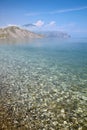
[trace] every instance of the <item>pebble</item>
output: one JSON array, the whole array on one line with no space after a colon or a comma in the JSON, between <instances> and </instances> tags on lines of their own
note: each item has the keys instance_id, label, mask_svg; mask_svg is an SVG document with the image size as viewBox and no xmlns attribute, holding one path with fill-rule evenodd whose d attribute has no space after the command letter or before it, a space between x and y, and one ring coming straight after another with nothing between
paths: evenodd
<instances>
[{"instance_id":1,"label":"pebble","mask_svg":"<svg viewBox=\"0 0 87 130\"><path fill-rule=\"evenodd\" d=\"M62 115L63 113L64 115L65 111L62 107L61 112Z\"/></svg>"},{"instance_id":2,"label":"pebble","mask_svg":"<svg viewBox=\"0 0 87 130\"><path fill-rule=\"evenodd\" d=\"M24 68L24 69L20 71L21 75L19 75L19 70L16 70L12 73L7 70L10 74L7 74L8 79L2 78L2 80L1 80L3 83L0 82L2 98L1 96L0 101L0 129L8 129L17 130L16 126L18 125L19 126L18 130L27 129L29 129L34 130L32 129L41 130L49 130L47 129L54 130L83 130L87 128L87 117L86 119L87 111L87 104L86 106L87 97L85 96L81 96L81 92L76 92L73 90L72 92L72 88L67 89L66 86L68 87L68 83L63 82L61 86L61 80L59 80L57 75L56 78L55 85L51 83L53 82L54 78L52 77L49 82L47 81L49 77L49 75L45 78L46 74L43 79L41 69L39 69L39 78L37 75L37 79L36 81L34 72L37 69L33 70L33 72L31 68L29 72L26 71L28 70ZM34 64L32 64L32 69L33 68ZM14 79L11 82L10 79ZM0 79L1 77L3 75L0 75ZM72 85L73 89L75 88ZM48 75L48 71L47 69L47 73ZM78 97L82 97L81 99ZM36 69L38 66L37 64ZM16 66L17 65L13 66L16 67ZM24 76L24 77L21 76L25 75ZM82 125L82 126L79 125L83 124ZM63 72L62 75L63 77ZM51 81L52 78L52 82Z\"/></svg>"},{"instance_id":3,"label":"pebble","mask_svg":"<svg viewBox=\"0 0 87 130\"><path fill-rule=\"evenodd\" d=\"M64 125L67 125L67 121L64 121Z\"/></svg>"},{"instance_id":4,"label":"pebble","mask_svg":"<svg viewBox=\"0 0 87 130\"><path fill-rule=\"evenodd\" d=\"M82 127L79 127L78 130L82 130Z\"/></svg>"},{"instance_id":5,"label":"pebble","mask_svg":"<svg viewBox=\"0 0 87 130\"><path fill-rule=\"evenodd\" d=\"M55 126L59 123L56 121L54 121L53 124Z\"/></svg>"}]
</instances>

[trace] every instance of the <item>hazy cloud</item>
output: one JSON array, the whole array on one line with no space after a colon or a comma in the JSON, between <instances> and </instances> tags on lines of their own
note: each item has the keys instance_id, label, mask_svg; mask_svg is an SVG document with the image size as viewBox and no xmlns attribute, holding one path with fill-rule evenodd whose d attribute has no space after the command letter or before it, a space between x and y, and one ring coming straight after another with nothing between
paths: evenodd
<instances>
[{"instance_id":1,"label":"hazy cloud","mask_svg":"<svg viewBox=\"0 0 87 130\"><path fill-rule=\"evenodd\" d=\"M54 21L52 21L47 25L52 26L56 25L56 22Z\"/></svg>"},{"instance_id":2,"label":"hazy cloud","mask_svg":"<svg viewBox=\"0 0 87 130\"><path fill-rule=\"evenodd\" d=\"M35 23L33 24L36 25L38 27L42 27L44 25L44 21L40 20L39 20Z\"/></svg>"},{"instance_id":3,"label":"hazy cloud","mask_svg":"<svg viewBox=\"0 0 87 130\"><path fill-rule=\"evenodd\" d=\"M87 6L81 6L83 7L72 8L66 9L62 9L53 11L45 12L37 12L27 13L24 15L29 16L33 16L45 14L56 14L65 13L77 11L83 10L87 9Z\"/></svg>"},{"instance_id":4,"label":"hazy cloud","mask_svg":"<svg viewBox=\"0 0 87 130\"><path fill-rule=\"evenodd\" d=\"M77 29L77 24L75 23L68 23L66 24L65 24L57 26L57 29L63 31L71 32L71 29L73 31Z\"/></svg>"},{"instance_id":5,"label":"hazy cloud","mask_svg":"<svg viewBox=\"0 0 87 130\"><path fill-rule=\"evenodd\" d=\"M6 26L19 26L21 25L13 24L9 24Z\"/></svg>"},{"instance_id":6,"label":"hazy cloud","mask_svg":"<svg viewBox=\"0 0 87 130\"><path fill-rule=\"evenodd\" d=\"M69 12L78 11L82 10L87 9L87 6L82 6L84 7L74 8L66 9L58 10L50 12L48 13L52 14L65 13Z\"/></svg>"}]
</instances>

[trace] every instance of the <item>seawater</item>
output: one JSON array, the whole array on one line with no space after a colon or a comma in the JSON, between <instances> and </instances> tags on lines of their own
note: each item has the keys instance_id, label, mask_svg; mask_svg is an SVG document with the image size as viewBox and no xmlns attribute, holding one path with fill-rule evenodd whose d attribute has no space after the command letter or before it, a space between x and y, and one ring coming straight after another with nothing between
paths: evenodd
<instances>
[{"instance_id":1,"label":"seawater","mask_svg":"<svg viewBox=\"0 0 87 130\"><path fill-rule=\"evenodd\" d=\"M54 39L42 39L32 40L31 42L23 44L24 43L14 44L10 44L0 45L0 111L1 109L0 116L0 129L27 129L31 130L35 129L58 130L64 130L73 129L80 130L78 129L87 130L87 38L79 39L66 39L64 40Z\"/></svg>"}]
</instances>

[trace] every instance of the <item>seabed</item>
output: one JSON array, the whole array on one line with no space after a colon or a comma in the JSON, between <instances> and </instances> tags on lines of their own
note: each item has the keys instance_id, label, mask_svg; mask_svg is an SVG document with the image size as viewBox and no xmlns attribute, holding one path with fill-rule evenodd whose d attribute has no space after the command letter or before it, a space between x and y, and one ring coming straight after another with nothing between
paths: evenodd
<instances>
[{"instance_id":1,"label":"seabed","mask_svg":"<svg viewBox=\"0 0 87 130\"><path fill-rule=\"evenodd\" d=\"M46 57L43 56L43 51L42 53L38 51L37 53L32 52L32 50L27 53L24 52L26 51L9 50L5 47L5 52L2 48L0 59L0 130L87 130L87 81L85 77L85 72L83 76L82 74L81 76L81 68L73 68L71 69L72 64L67 64L63 58L63 62L60 62L63 57L58 58L58 61L57 58L53 55L48 57L46 53L44 54Z\"/></svg>"}]
</instances>

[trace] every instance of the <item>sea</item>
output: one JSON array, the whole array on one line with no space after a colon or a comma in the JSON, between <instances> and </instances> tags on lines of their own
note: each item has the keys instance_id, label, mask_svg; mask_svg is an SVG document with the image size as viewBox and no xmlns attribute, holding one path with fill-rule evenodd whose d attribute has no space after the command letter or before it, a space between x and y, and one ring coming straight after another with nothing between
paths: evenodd
<instances>
[{"instance_id":1,"label":"sea","mask_svg":"<svg viewBox=\"0 0 87 130\"><path fill-rule=\"evenodd\" d=\"M87 130L87 38L73 38L65 39L47 38L42 39L36 39L32 40L27 43L9 44L10 43L4 44L0 44L0 130Z\"/></svg>"}]
</instances>

